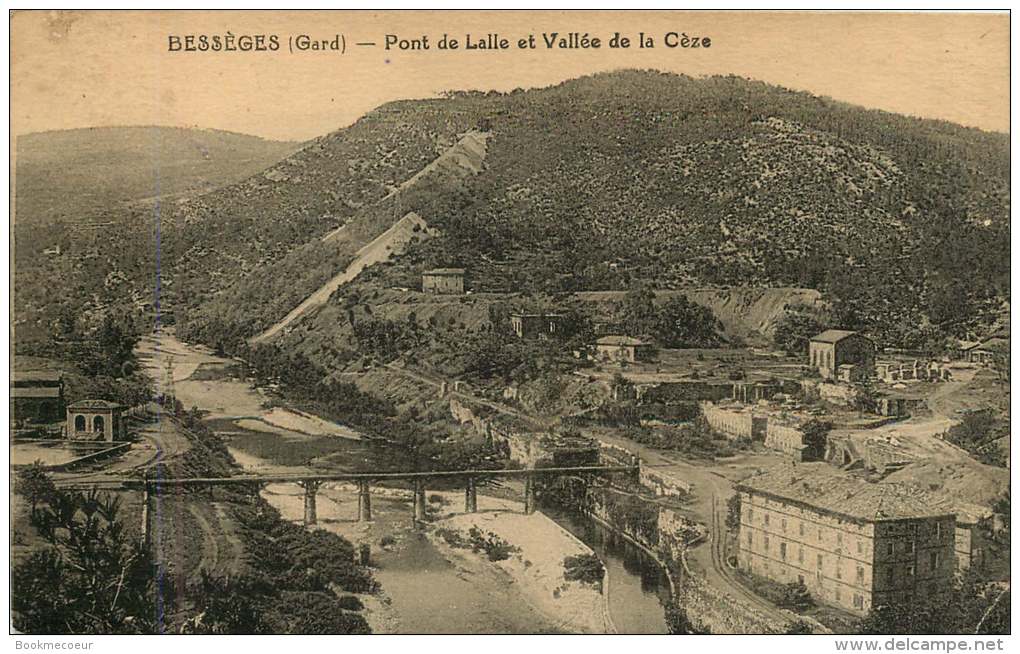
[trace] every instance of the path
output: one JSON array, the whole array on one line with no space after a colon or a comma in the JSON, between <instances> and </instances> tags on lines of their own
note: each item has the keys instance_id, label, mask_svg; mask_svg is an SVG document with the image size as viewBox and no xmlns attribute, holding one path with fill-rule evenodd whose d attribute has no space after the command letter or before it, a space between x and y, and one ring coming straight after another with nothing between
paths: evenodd
<instances>
[{"instance_id":1,"label":"path","mask_svg":"<svg viewBox=\"0 0 1020 654\"><path fill-rule=\"evenodd\" d=\"M411 242L420 237L429 237L436 234L418 214L409 212L381 234L358 250L352 262L341 272L329 280L288 313L285 317L267 329L250 339L249 343L256 344L269 340L306 314L324 305L335 291L356 278L366 268L388 260L393 256L402 253Z\"/></svg>"}]
</instances>

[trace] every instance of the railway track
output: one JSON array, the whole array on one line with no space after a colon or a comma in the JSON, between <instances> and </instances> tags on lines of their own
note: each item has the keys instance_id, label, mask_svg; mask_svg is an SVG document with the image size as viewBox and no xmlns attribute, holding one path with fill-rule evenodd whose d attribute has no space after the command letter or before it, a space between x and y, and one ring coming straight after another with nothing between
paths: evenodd
<instances>
[{"instance_id":1,"label":"railway track","mask_svg":"<svg viewBox=\"0 0 1020 654\"><path fill-rule=\"evenodd\" d=\"M713 564L717 571L740 596L755 607L777 620L783 622L789 621L790 617L787 612L783 611L744 586L729 567L725 559L725 530L720 515L720 503L718 495L713 495L712 502L710 544Z\"/></svg>"},{"instance_id":2,"label":"railway track","mask_svg":"<svg viewBox=\"0 0 1020 654\"><path fill-rule=\"evenodd\" d=\"M793 619L799 619L811 624L816 633L833 633L827 627L813 618L795 613L778 607L747 588L737 577L726 561L724 519L719 516L724 515L721 501L717 495L712 496L712 511L710 541L713 564L720 575L740 596L753 606L779 622L784 623L789 622Z\"/></svg>"}]
</instances>

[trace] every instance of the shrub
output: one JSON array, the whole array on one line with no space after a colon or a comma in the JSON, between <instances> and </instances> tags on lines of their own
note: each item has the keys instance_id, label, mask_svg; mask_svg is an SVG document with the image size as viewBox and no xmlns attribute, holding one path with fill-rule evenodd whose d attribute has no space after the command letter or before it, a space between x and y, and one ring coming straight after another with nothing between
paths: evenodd
<instances>
[{"instance_id":1,"label":"shrub","mask_svg":"<svg viewBox=\"0 0 1020 654\"><path fill-rule=\"evenodd\" d=\"M512 553L520 551L520 548L512 545L507 541L503 539L493 532L484 533L473 525L468 532L473 552L484 551L487 556L488 560L494 562L508 559Z\"/></svg>"},{"instance_id":2,"label":"shrub","mask_svg":"<svg viewBox=\"0 0 1020 654\"><path fill-rule=\"evenodd\" d=\"M604 577L605 569L600 559L595 554L581 554L567 557L563 560L564 570L564 579L599 586L601 591L601 585Z\"/></svg>"},{"instance_id":3,"label":"shrub","mask_svg":"<svg viewBox=\"0 0 1020 654\"><path fill-rule=\"evenodd\" d=\"M338 598L337 605L344 610L353 611L361 611L364 607L363 602L357 597L353 595L345 595Z\"/></svg>"}]
</instances>

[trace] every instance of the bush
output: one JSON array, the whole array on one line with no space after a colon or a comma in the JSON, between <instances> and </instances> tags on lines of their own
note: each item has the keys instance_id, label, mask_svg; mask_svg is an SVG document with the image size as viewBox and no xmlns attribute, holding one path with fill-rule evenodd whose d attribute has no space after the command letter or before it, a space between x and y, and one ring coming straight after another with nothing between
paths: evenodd
<instances>
[{"instance_id":1,"label":"bush","mask_svg":"<svg viewBox=\"0 0 1020 654\"><path fill-rule=\"evenodd\" d=\"M353 595L345 595L338 598L337 605L344 610L353 611L358 611L363 610L364 606L363 602L357 597Z\"/></svg>"},{"instance_id":2,"label":"bush","mask_svg":"<svg viewBox=\"0 0 1020 654\"><path fill-rule=\"evenodd\" d=\"M55 485L45 471L41 463L37 461L32 464L19 470L16 475L14 491L28 501L34 513L39 504L48 503L55 499L58 492Z\"/></svg>"},{"instance_id":3,"label":"bush","mask_svg":"<svg viewBox=\"0 0 1020 654\"><path fill-rule=\"evenodd\" d=\"M599 586L601 592L601 585L604 577L605 569L600 559L595 554L582 554L567 557L563 560L564 570L564 580L573 581Z\"/></svg>"}]
</instances>

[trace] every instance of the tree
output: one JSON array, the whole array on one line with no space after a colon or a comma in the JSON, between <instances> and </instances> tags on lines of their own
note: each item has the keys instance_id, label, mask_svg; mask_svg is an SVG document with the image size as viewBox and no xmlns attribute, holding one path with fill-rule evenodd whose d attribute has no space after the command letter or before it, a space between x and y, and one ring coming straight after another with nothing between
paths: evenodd
<instances>
[{"instance_id":1,"label":"tree","mask_svg":"<svg viewBox=\"0 0 1020 654\"><path fill-rule=\"evenodd\" d=\"M814 630L808 622L804 620L796 620L787 625L785 632L788 635L798 635L813 634Z\"/></svg>"},{"instance_id":2,"label":"tree","mask_svg":"<svg viewBox=\"0 0 1020 654\"><path fill-rule=\"evenodd\" d=\"M806 460L820 460L824 458L827 441L827 436L832 428L832 423L815 418L808 421L800 428L803 435L803 442L806 447L804 454Z\"/></svg>"},{"instance_id":3,"label":"tree","mask_svg":"<svg viewBox=\"0 0 1020 654\"><path fill-rule=\"evenodd\" d=\"M42 501L30 520L50 547L35 553L12 570L12 605L15 627L27 633L82 634L129 634L151 633L156 629L152 558L148 549L128 537L119 515L120 498L101 496L95 491L85 494L57 491Z\"/></svg>"},{"instance_id":4,"label":"tree","mask_svg":"<svg viewBox=\"0 0 1020 654\"><path fill-rule=\"evenodd\" d=\"M721 325L712 312L707 308L689 301L686 297L680 296L669 300L656 310L651 325L651 331L662 346L672 348L712 347L719 344Z\"/></svg>"},{"instance_id":5,"label":"tree","mask_svg":"<svg viewBox=\"0 0 1020 654\"><path fill-rule=\"evenodd\" d=\"M809 609L814 603L805 584L801 581L796 581L784 585L783 592L778 602L778 605L799 612Z\"/></svg>"},{"instance_id":6,"label":"tree","mask_svg":"<svg viewBox=\"0 0 1020 654\"><path fill-rule=\"evenodd\" d=\"M1010 598L1008 585L984 578L980 572L971 570L953 587L944 592L931 595L922 600L898 604L884 604L873 608L859 623L859 632L865 634L914 634L918 633L939 634L1010 634Z\"/></svg>"},{"instance_id":7,"label":"tree","mask_svg":"<svg viewBox=\"0 0 1020 654\"><path fill-rule=\"evenodd\" d=\"M725 525L728 530L734 532L738 531L740 527L741 503L741 498L740 493L734 493L727 501L727 513L725 521Z\"/></svg>"},{"instance_id":8,"label":"tree","mask_svg":"<svg viewBox=\"0 0 1020 654\"><path fill-rule=\"evenodd\" d=\"M18 471L15 483L15 491L29 502L32 513L36 511L38 505L52 501L57 493L57 488L49 476L45 471L40 460Z\"/></svg>"},{"instance_id":9,"label":"tree","mask_svg":"<svg viewBox=\"0 0 1020 654\"><path fill-rule=\"evenodd\" d=\"M709 634L710 632L707 628L691 619L688 615L685 609L674 601L670 601L665 608L665 616L669 635L700 635Z\"/></svg>"},{"instance_id":10,"label":"tree","mask_svg":"<svg viewBox=\"0 0 1020 654\"><path fill-rule=\"evenodd\" d=\"M825 329L825 325L817 318L809 313L803 308L794 307L781 318L776 325L773 337L774 344L789 355L794 356L806 356L807 352L809 339Z\"/></svg>"}]
</instances>

